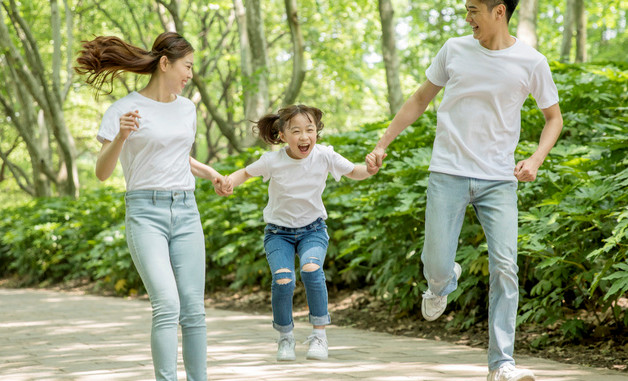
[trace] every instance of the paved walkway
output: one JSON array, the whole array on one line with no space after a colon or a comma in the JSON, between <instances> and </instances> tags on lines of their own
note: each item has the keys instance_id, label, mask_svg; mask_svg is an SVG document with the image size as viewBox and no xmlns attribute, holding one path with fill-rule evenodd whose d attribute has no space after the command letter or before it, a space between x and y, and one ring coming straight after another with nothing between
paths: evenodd
<instances>
[{"instance_id":1,"label":"paved walkway","mask_svg":"<svg viewBox=\"0 0 628 381\"><path fill-rule=\"evenodd\" d=\"M146 301L26 289L0 289L0 381L92 380L129 381L151 380L153 376L149 345L150 327L150 304ZM408 380L486 380L486 351L447 343L332 326L327 330L330 341L330 359L322 362L304 360L305 345L297 345L297 362L277 363L275 359L275 334L269 324L270 316L211 309L207 310L208 332L208 369L211 380L378 380L385 381ZM578 380L615 381L628 381L628 374L563 364L538 358L518 357L518 363L535 371L538 380L574 381ZM304 323L297 323L295 331L298 340L305 340L311 328ZM179 380L185 379L181 360Z\"/></svg>"}]
</instances>

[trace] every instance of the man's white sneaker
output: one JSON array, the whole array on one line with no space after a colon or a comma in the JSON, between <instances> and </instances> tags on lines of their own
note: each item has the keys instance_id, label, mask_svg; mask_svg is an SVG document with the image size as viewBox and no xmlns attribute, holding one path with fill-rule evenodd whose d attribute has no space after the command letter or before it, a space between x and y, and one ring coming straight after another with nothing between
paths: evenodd
<instances>
[{"instance_id":1,"label":"man's white sneaker","mask_svg":"<svg viewBox=\"0 0 628 381\"><path fill-rule=\"evenodd\" d=\"M535 381L536 379L532 371L525 369L517 369L514 365L510 364L505 364L499 368L490 372L487 377L487 381Z\"/></svg>"},{"instance_id":2,"label":"man's white sneaker","mask_svg":"<svg viewBox=\"0 0 628 381\"><path fill-rule=\"evenodd\" d=\"M304 343L305 344L309 343L309 347L306 355L306 359L319 360L326 360L328 357L328 347L327 338L312 334L308 338Z\"/></svg>"},{"instance_id":3,"label":"man's white sneaker","mask_svg":"<svg viewBox=\"0 0 628 381\"><path fill-rule=\"evenodd\" d=\"M292 361L296 360L295 349L295 341L294 337L284 337L279 339L278 343L277 360L280 361Z\"/></svg>"},{"instance_id":4,"label":"man's white sneaker","mask_svg":"<svg viewBox=\"0 0 628 381\"><path fill-rule=\"evenodd\" d=\"M427 321L431 321L435 320L442 315L446 308L447 304L447 296L438 296L432 293L433 292L429 289L424 293L422 298L421 311L423 316ZM454 272L458 280L461 274L461 266L456 262L454 265Z\"/></svg>"}]
</instances>

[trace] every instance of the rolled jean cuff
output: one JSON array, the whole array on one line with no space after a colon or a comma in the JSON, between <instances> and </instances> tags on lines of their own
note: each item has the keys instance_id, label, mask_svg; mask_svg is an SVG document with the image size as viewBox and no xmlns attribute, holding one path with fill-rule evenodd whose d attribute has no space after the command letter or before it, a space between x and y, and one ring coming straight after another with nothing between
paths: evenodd
<instances>
[{"instance_id":1,"label":"rolled jean cuff","mask_svg":"<svg viewBox=\"0 0 628 381\"><path fill-rule=\"evenodd\" d=\"M309 316L309 320L312 325L319 326L327 325L331 324L331 318L329 314L328 314L324 316L314 316L310 314Z\"/></svg>"},{"instance_id":2,"label":"rolled jean cuff","mask_svg":"<svg viewBox=\"0 0 628 381\"><path fill-rule=\"evenodd\" d=\"M282 333L287 333L293 331L294 326L294 322L292 322L288 325L282 326L283 325L279 325L273 321L273 328L278 331Z\"/></svg>"}]
</instances>

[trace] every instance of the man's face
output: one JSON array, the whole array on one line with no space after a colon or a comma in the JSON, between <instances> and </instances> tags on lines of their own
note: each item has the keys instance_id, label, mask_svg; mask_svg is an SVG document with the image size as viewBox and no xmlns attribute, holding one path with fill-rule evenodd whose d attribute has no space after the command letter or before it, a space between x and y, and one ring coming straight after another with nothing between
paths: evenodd
<instances>
[{"instance_id":1,"label":"man's face","mask_svg":"<svg viewBox=\"0 0 628 381\"><path fill-rule=\"evenodd\" d=\"M467 11L467 15L465 19L470 25L472 28L474 38L482 42L492 37L496 33L498 24L498 19L497 15L498 11L498 7L504 7L504 5L497 5L489 12L487 5L478 0L466 0L465 6Z\"/></svg>"}]
</instances>

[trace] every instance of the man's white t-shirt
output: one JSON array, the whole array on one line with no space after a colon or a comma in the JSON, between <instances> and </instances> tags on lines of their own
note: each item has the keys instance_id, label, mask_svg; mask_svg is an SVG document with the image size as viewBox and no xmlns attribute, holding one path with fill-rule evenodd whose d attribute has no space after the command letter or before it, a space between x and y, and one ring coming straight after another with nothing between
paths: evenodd
<instances>
[{"instance_id":1,"label":"man's white t-shirt","mask_svg":"<svg viewBox=\"0 0 628 381\"><path fill-rule=\"evenodd\" d=\"M185 97L177 96L175 101L167 103L155 101L136 92L133 92L113 103L104 114L97 137L100 142L112 141L120 130L120 117L127 112L139 110L139 130L132 132L124 143L120 156L120 160L125 178L127 191L138 190L195 190L195 180L190 168L189 155L195 139L196 127L196 111L194 103Z\"/></svg>"},{"instance_id":2,"label":"man's white t-shirt","mask_svg":"<svg viewBox=\"0 0 628 381\"><path fill-rule=\"evenodd\" d=\"M298 160L289 157L286 151L287 147L282 147L279 151L266 152L255 162L246 167L246 172L252 176L262 176L264 183L270 179L268 191L269 201L263 212L265 222L285 227L296 228L307 226L319 218L327 219L327 214L322 199L322 194L325 187L329 172L338 182L341 177L354 170L354 164L334 151L333 147L316 144L311 152L306 158Z\"/></svg>"},{"instance_id":3,"label":"man's white t-shirt","mask_svg":"<svg viewBox=\"0 0 628 381\"><path fill-rule=\"evenodd\" d=\"M558 103L558 94L546 58L540 53L517 39L512 46L501 50L490 50L485 48L472 36L450 38L443 46L426 72L427 79L434 84L445 88L443 98L438 110L436 136L429 171L489 180L516 180L514 173L514 152L519 140L521 124L521 108L528 95L532 94L539 108L544 109Z\"/></svg>"}]
</instances>

